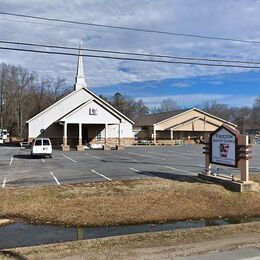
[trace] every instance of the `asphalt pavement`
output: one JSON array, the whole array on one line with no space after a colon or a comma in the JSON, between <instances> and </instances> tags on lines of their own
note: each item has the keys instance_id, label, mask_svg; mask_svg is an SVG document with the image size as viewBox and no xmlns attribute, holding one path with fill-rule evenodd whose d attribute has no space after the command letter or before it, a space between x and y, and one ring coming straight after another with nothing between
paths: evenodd
<instances>
[{"instance_id":1,"label":"asphalt pavement","mask_svg":"<svg viewBox=\"0 0 260 260\"><path fill-rule=\"evenodd\" d=\"M75 151L65 152L54 150L53 154L53 158L41 158L33 159L30 155L30 150L22 150L18 147L0 147L0 187L18 186L58 185L62 184L88 182L146 178L166 178L180 180L186 179L196 175L204 170L204 158L202 146L198 145L184 145L171 147L167 146L147 146L126 148L122 151L113 150L109 151L101 150L87 150L83 152L79 152ZM260 145L254 145L253 150L253 160L250 162L251 172L260 172ZM220 172L226 174L234 173L239 174L239 169L220 167ZM213 167L214 172L217 166Z\"/></svg>"}]
</instances>

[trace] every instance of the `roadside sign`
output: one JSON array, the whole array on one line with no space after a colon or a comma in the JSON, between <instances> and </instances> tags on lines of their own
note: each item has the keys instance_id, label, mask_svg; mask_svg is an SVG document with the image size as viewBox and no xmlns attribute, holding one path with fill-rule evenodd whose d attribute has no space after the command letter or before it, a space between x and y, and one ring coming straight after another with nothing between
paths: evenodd
<instances>
[{"instance_id":1,"label":"roadside sign","mask_svg":"<svg viewBox=\"0 0 260 260\"><path fill-rule=\"evenodd\" d=\"M239 134L236 130L231 128L231 127L224 125L222 125L222 126L212 133L210 135L210 163L227 166L237 168L238 164L237 151L237 145Z\"/></svg>"},{"instance_id":2,"label":"roadside sign","mask_svg":"<svg viewBox=\"0 0 260 260\"><path fill-rule=\"evenodd\" d=\"M205 147L203 147L205 156L205 171L201 175L207 176L206 180L207 179L217 179L221 182L225 181L230 182L236 182L236 185L239 185L239 189L240 191L247 190L258 190L258 188L255 189L254 186L247 186L249 182L249 160L252 159L251 152L252 154L252 146L248 144L248 135L242 135L235 129L226 124L224 124L209 135L205 135ZM220 179L216 172L212 173L212 164L222 165L225 166L239 168L240 170L240 179L238 183L231 171L231 178L228 176L222 175Z\"/></svg>"}]
</instances>

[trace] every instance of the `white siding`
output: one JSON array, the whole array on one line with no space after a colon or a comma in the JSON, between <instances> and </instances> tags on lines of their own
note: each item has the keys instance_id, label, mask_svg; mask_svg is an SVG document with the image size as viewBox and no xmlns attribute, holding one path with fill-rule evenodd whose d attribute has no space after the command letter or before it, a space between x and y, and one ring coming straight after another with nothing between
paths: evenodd
<instances>
[{"instance_id":1,"label":"white siding","mask_svg":"<svg viewBox=\"0 0 260 260\"><path fill-rule=\"evenodd\" d=\"M94 124L111 124L115 123L119 124L120 122L120 118L118 118L98 104L94 101L91 102L86 104L81 107L77 110L73 112L69 115L63 118L66 122L70 124L73 123ZM90 109L97 109L97 114L92 116L89 112Z\"/></svg>"},{"instance_id":2,"label":"white siding","mask_svg":"<svg viewBox=\"0 0 260 260\"><path fill-rule=\"evenodd\" d=\"M108 138L118 137L119 125L108 125Z\"/></svg>"},{"instance_id":3,"label":"white siding","mask_svg":"<svg viewBox=\"0 0 260 260\"><path fill-rule=\"evenodd\" d=\"M59 102L53 106L50 107L43 112L39 114L31 120L29 120L28 125L28 137L35 138L40 134L40 130L42 129L46 129L48 127L53 123L69 112L77 107L84 102L85 102L92 98L93 97L89 94L83 89L81 89L81 90L73 92L73 94L68 96L60 102Z\"/></svg>"},{"instance_id":4,"label":"white siding","mask_svg":"<svg viewBox=\"0 0 260 260\"><path fill-rule=\"evenodd\" d=\"M125 122L121 124L121 129L122 129L121 133L121 137L124 137L133 138L134 136L132 124L127 121L125 121Z\"/></svg>"},{"instance_id":5,"label":"white siding","mask_svg":"<svg viewBox=\"0 0 260 260\"><path fill-rule=\"evenodd\" d=\"M121 124L121 138L133 138L132 124L126 121L122 123ZM108 125L108 138L116 138L118 137L119 129L119 125Z\"/></svg>"},{"instance_id":6,"label":"white siding","mask_svg":"<svg viewBox=\"0 0 260 260\"><path fill-rule=\"evenodd\" d=\"M90 100L94 97L83 89L74 92L36 116L28 121L28 138L35 138L40 135L40 129L46 129L56 121L62 118L62 122L64 120L69 124L77 123L88 124L108 124L108 137L118 137L119 130L118 125L121 121L121 136L122 138L126 137L129 138L133 137L132 128L132 124L124 119L118 114L111 113L110 108L107 109L99 104L93 100L91 102ZM90 115L89 110L91 108L97 108L98 110L97 115ZM88 101L90 102L77 109L73 112L69 114L69 112L74 110L76 107ZM102 132L102 137L106 136L104 130ZM68 116L64 115L68 114Z\"/></svg>"}]
</instances>

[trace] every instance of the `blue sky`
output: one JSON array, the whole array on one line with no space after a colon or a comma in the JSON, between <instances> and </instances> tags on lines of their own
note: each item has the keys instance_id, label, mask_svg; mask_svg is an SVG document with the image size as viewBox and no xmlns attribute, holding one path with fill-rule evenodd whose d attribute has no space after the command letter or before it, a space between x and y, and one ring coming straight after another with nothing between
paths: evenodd
<instances>
[{"instance_id":1,"label":"blue sky","mask_svg":"<svg viewBox=\"0 0 260 260\"><path fill-rule=\"evenodd\" d=\"M179 33L206 35L217 37L238 38L254 41L260 41L260 1L254 0L220 0L216 1L200 0L130 0L126 1L116 0L78 0L73 1L45 0L1 0L0 11L94 23L174 32ZM208 100L213 100L233 106L251 106L255 97L260 94L260 70L251 70L239 68L227 68L141 62L88 58L84 58L85 71L88 87L98 94L109 95L119 92L128 95L137 99L142 98L147 106L157 106L164 98L172 98L182 107L189 107L199 105ZM83 47L87 48L155 54L191 57L229 59L260 61L260 44L252 44L153 34L65 24L11 17L0 15L0 40L15 41L76 47L82 42ZM10 64L21 65L37 73L41 76L62 77L67 80L67 85L73 90L77 58L73 57L16 52L0 50L0 61ZM0 46L8 46L1 43Z\"/></svg>"},{"instance_id":2,"label":"blue sky","mask_svg":"<svg viewBox=\"0 0 260 260\"><path fill-rule=\"evenodd\" d=\"M111 96L115 93L119 92L134 98L139 99L137 98L143 99L148 106L158 106L163 98L171 98L176 101L181 108L185 108L193 106L198 106L209 100L216 100L220 103L226 104L230 106L251 106L253 103L256 95L259 95L260 83L260 72L245 72L243 73L233 73L222 75L206 77L208 76L179 79L168 79L157 81L149 81L134 83L121 84L110 86L109 88L105 87L96 88L95 93Z\"/></svg>"}]
</instances>

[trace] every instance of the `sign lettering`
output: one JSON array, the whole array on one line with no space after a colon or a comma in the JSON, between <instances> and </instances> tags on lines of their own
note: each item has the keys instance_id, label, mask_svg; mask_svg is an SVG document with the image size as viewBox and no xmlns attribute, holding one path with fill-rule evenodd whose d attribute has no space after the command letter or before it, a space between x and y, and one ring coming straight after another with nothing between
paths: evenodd
<instances>
[{"instance_id":1,"label":"sign lettering","mask_svg":"<svg viewBox=\"0 0 260 260\"><path fill-rule=\"evenodd\" d=\"M217 131L211 134L210 143L211 141L211 155L210 157L211 163L223 165L227 166L236 167L237 163L236 148L236 137L235 133L233 133L224 128L219 128Z\"/></svg>"}]
</instances>

